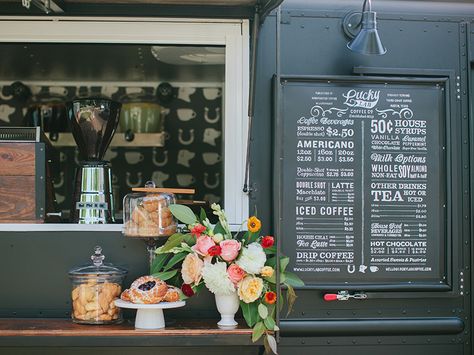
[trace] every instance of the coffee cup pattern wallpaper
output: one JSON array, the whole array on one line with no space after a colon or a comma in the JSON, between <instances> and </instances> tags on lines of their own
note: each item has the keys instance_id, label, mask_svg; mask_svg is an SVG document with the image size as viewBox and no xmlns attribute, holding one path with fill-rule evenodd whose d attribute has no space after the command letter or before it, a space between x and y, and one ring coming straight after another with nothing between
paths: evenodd
<instances>
[{"instance_id":1,"label":"coffee cup pattern wallpaper","mask_svg":"<svg viewBox=\"0 0 474 355\"><path fill-rule=\"evenodd\" d=\"M218 87L209 87L203 88L184 86L177 88L177 97L166 107L169 111L164 118L165 147L109 147L105 157L110 163L113 173L114 199L119 202L117 213L122 209L121 202L124 195L130 192L131 187L143 185L146 181L151 179L160 187L196 188L196 195L182 197L213 202L222 203L223 190L222 111L222 89ZM108 96L113 100L120 101L128 95L133 94L155 95L155 88L141 87L95 86L91 87L57 86L36 86L32 90L33 97L26 103L11 96L0 95L0 126L22 126L27 109L41 98L50 96L56 98L60 95L66 102L78 96ZM59 147L59 170L54 175L55 192L59 210L69 210L71 205L72 184L76 162L80 159L75 147Z\"/></svg>"}]
</instances>

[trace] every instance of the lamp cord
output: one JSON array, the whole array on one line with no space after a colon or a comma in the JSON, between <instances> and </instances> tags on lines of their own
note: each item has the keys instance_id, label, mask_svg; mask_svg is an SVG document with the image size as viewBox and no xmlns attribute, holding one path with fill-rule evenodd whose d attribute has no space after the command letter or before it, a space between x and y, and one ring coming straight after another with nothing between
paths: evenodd
<instances>
[{"instance_id":1,"label":"lamp cord","mask_svg":"<svg viewBox=\"0 0 474 355\"><path fill-rule=\"evenodd\" d=\"M253 27L252 34L251 61L250 66L249 95L248 110L248 131L246 152L245 169L243 192L248 194L252 189L250 185L250 154L251 136L252 126L254 115L255 97L256 75L257 49L259 32L260 24L260 19L259 8L260 7L256 6L255 10Z\"/></svg>"}]
</instances>

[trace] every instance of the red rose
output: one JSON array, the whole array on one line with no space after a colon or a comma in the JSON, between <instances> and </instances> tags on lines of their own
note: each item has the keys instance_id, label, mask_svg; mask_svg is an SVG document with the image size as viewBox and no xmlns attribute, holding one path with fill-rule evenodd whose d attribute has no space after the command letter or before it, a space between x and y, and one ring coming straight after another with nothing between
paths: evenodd
<instances>
[{"instance_id":1,"label":"red rose","mask_svg":"<svg viewBox=\"0 0 474 355\"><path fill-rule=\"evenodd\" d=\"M261 243L262 247L265 248L269 248L273 246L274 244L274 237L270 236L266 236L262 238Z\"/></svg>"},{"instance_id":2,"label":"red rose","mask_svg":"<svg viewBox=\"0 0 474 355\"><path fill-rule=\"evenodd\" d=\"M264 297L267 304L274 304L276 301L277 296L275 292L266 292Z\"/></svg>"},{"instance_id":3,"label":"red rose","mask_svg":"<svg viewBox=\"0 0 474 355\"><path fill-rule=\"evenodd\" d=\"M192 297L194 294L194 292L191 286L188 284L183 283L181 287L181 289L184 295L188 297Z\"/></svg>"},{"instance_id":4,"label":"red rose","mask_svg":"<svg viewBox=\"0 0 474 355\"><path fill-rule=\"evenodd\" d=\"M220 256L222 251L220 246L219 245L215 245L215 246L210 247L207 252L208 252L208 255L213 256Z\"/></svg>"}]
</instances>

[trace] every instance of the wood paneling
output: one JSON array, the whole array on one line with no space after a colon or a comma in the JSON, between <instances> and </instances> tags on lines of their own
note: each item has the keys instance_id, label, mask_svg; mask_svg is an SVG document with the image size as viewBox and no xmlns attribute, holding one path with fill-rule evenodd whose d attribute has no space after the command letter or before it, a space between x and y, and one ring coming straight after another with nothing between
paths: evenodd
<instances>
[{"instance_id":1,"label":"wood paneling","mask_svg":"<svg viewBox=\"0 0 474 355\"><path fill-rule=\"evenodd\" d=\"M4 176L7 175L35 175L35 143L0 143L0 175Z\"/></svg>"},{"instance_id":2,"label":"wood paneling","mask_svg":"<svg viewBox=\"0 0 474 355\"><path fill-rule=\"evenodd\" d=\"M0 176L0 222L7 222L3 220L14 220L19 223L23 220L28 220L32 222L35 220L35 176Z\"/></svg>"}]
</instances>

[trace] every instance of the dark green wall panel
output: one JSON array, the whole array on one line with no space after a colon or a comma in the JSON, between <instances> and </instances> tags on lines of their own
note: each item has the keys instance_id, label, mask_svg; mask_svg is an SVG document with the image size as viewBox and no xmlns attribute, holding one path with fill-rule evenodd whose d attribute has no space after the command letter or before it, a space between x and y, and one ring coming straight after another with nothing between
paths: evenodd
<instances>
[{"instance_id":1,"label":"dark green wall panel","mask_svg":"<svg viewBox=\"0 0 474 355\"><path fill-rule=\"evenodd\" d=\"M0 285L9 285L0 292L1 305L0 310L0 317L68 317L70 313L70 294L71 286L68 276L68 271L73 267L89 263L95 245L102 245L103 253L106 257L105 261L125 267L129 272L124 282L128 286L135 278L148 273L148 255L144 243L140 240L126 238L119 232L31 232L13 233L1 232L0 237L0 264L2 268L0 275ZM173 316L182 317L192 314L196 316L217 317L213 299L209 293L203 292L197 297L190 299L186 307L167 312ZM134 313L126 313L128 317Z\"/></svg>"}]
</instances>

